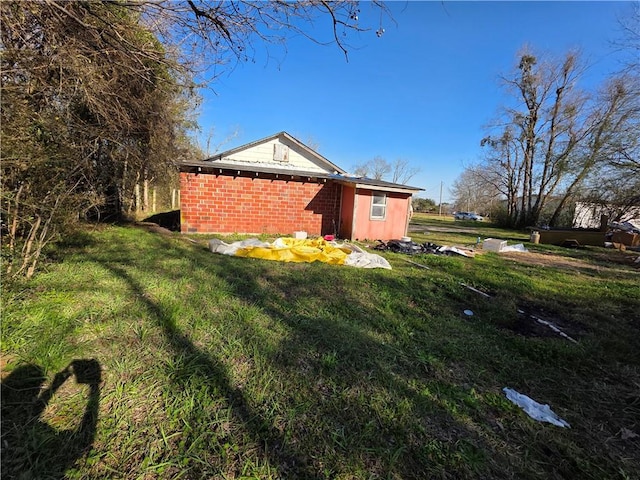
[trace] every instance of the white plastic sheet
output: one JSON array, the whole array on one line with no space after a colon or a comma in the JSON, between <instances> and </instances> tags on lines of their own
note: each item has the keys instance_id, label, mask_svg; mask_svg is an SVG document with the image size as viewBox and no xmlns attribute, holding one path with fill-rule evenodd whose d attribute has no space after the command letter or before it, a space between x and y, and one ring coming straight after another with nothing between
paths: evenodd
<instances>
[{"instance_id":1,"label":"white plastic sheet","mask_svg":"<svg viewBox=\"0 0 640 480\"><path fill-rule=\"evenodd\" d=\"M522 244L518 244L509 246L510 245L503 247L500 251L501 253L506 252L516 252L527 253L528 251L525 246L521 243Z\"/></svg>"},{"instance_id":2,"label":"white plastic sheet","mask_svg":"<svg viewBox=\"0 0 640 480\"><path fill-rule=\"evenodd\" d=\"M209 248L211 252L234 256L238 250L247 247L267 247L271 244L263 242L256 238L252 238L246 240L234 242L230 244L228 244L218 239L211 239L209 242Z\"/></svg>"},{"instance_id":3,"label":"white plastic sheet","mask_svg":"<svg viewBox=\"0 0 640 480\"><path fill-rule=\"evenodd\" d=\"M510 388L505 387L503 390L507 398L508 399L520 407L532 418L539 421L546 422L565 428L570 428L569 423L562 419L555 413L551 409L547 404L541 404L533 400L529 397Z\"/></svg>"},{"instance_id":4,"label":"white plastic sheet","mask_svg":"<svg viewBox=\"0 0 640 480\"><path fill-rule=\"evenodd\" d=\"M393 269L386 259L378 255L364 252L356 252L354 251L348 255L345 260L344 265L361 268L376 268Z\"/></svg>"}]
</instances>

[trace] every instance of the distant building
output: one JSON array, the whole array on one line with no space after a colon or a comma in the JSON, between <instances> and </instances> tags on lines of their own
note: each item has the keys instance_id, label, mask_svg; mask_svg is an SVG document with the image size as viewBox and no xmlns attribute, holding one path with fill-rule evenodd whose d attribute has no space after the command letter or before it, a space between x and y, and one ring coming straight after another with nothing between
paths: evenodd
<instances>
[{"instance_id":1,"label":"distant building","mask_svg":"<svg viewBox=\"0 0 640 480\"><path fill-rule=\"evenodd\" d=\"M601 218L604 215L608 217L610 222L620 216L619 222L631 221L635 224L640 224L640 206L628 208L621 214L622 207L613 205L603 205L594 203L582 202L576 202L573 218L573 228L600 228Z\"/></svg>"}]
</instances>

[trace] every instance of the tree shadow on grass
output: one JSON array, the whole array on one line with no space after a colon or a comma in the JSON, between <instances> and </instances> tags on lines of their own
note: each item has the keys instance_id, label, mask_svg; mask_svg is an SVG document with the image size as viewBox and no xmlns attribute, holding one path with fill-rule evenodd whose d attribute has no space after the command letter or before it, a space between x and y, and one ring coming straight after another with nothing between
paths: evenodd
<instances>
[{"instance_id":1,"label":"tree shadow on grass","mask_svg":"<svg viewBox=\"0 0 640 480\"><path fill-rule=\"evenodd\" d=\"M232 416L238 424L244 427L258 450L258 456L278 468L279 477L313 479L320 478L307 466L304 458L288 445L281 432L278 431L255 410L250 406L241 390L233 387L222 363L195 345L189 337L180 331L174 319L160 304L155 302L148 296L145 287L123 268L94 258L94 260L126 283L132 293L144 303L151 316L156 320L171 348L177 368L188 366L189 375L194 375L202 380L208 385L207 392L212 401L222 395L230 407ZM205 473L198 471L200 467L191 465L190 472L197 475ZM187 379L176 377L172 378L178 385ZM192 423L187 419L186 424Z\"/></svg>"},{"instance_id":2,"label":"tree shadow on grass","mask_svg":"<svg viewBox=\"0 0 640 480\"><path fill-rule=\"evenodd\" d=\"M294 266L256 260L216 256L194 247L189 281L198 284L218 277L232 296L289 333L275 346L252 320L240 315L234 321L232 331L222 332L229 342L239 341L255 361L267 366L254 371L258 376L267 368L274 372L283 391L271 391L263 399L248 398L242 387L235 386L223 361L196 344L178 325L174 313L161 302L153 298L125 261L143 253L123 250L119 245L117 254L89 258L125 282L132 294L142 301L168 342L174 362L185 367L171 378L178 390L186 387L191 377L197 377L211 403L216 405L221 397L228 405L232 421L249 436L254 455L276 470L276 478L331 478L341 474L407 478L452 477L477 478L494 476L496 462L502 455L453 415L449 403L465 401L469 388L436 378L424 361L416 361L418 355L438 355L437 351L419 351L410 336L412 332L423 335L427 326L407 325L385 292L404 288L381 272L359 272L362 288L369 291L364 299L353 292L353 284L345 278L345 268L303 264ZM162 248L164 257L183 258L184 249L172 249L168 239L158 238L155 247ZM216 468L191 465L188 474L207 474ZM173 280L176 271L157 268L155 275ZM441 390L434 395L420 391L424 384ZM190 438L181 448L189 450L197 438ZM201 419L195 415L185 423ZM243 474L238 465L235 474Z\"/></svg>"},{"instance_id":3,"label":"tree shadow on grass","mask_svg":"<svg viewBox=\"0 0 640 480\"><path fill-rule=\"evenodd\" d=\"M424 362L417 361L417 356L428 356L438 352L418 351L412 336L429 327L405 321L402 312L384 311L384 298L375 298L369 303L341 286L343 280L340 266L331 271L320 265L281 266L265 264L256 275L255 266L247 276L246 259L219 258L211 268L232 287L234 295L258 307L271 319L287 327L290 334L276 351L269 351L251 322L243 322L244 342L253 344L283 376L295 375L302 386L309 385L305 401L313 406L301 414L318 429L310 432L307 425L298 425L294 419L287 428L292 438L317 437L305 443L317 445L318 465L333 457L344 457L333 467L349 466L348 458L370 474L385 477L398 475L402 478L427 478L431 475L450 475L474 478L480 472L492 472L492 461L502 456L473 431L453 416L447 403L454 399L461 403L459 410L463 411L469 388L439 380ZM362 272L362 288L372 290L367 296L371 299L385 290L396 291L405 287L386 277L385 273ZM429 385L442 390L439 395L424 394L417 385ZM320 300L306 304L308 297ZM284 268L285 274L272 273Z\"/></svg>"},{"instance_id":4,"label":"tree shadow on grass","mask_svg":"<svg viewBox=\"0 0 640 480\"><path fill-rule=\"evenodd\" d=\"M156 224L171 231L178 232L180 231L180 210L175 210L167 212L158 213L148 217L143 220L144 222L148 222Z\"/></svg>"},{"instance_id":5,"label":"tree shadow on grass","mask_svg":"<svg viewBox=\"0 0 640 480\"><path fill-rule=\"evenodd\" d=\"M101 367L95 359L88 360L74 360L63 370L57 373L48 388L43 388L46 378L42 369L38 366L29 364L16 367L2 383L2 478L19 478L60 479L65 477L65 473L74 463L91 449L95 437L100 395ZM85 410L76 429L72 430L58 430L41 419L42 414L62 385L72 377L75 377L76 383L89 385L89 394Z\"/></svg>"},{"instance_id":6,"label":"tree shadow on grass","mask_svg":"<svg viewBox=\"0 0 640 480\"><path fill-rule=\"evenodd\" d=\"M492 433L484 421L509 415L495 397L484 396L470 409L464 405L472 401L468 376L447 375L445 369L454 368L458 351L439 345L448 341L447 334L461 335L457 347L474 349L483 354L489 349L475 342L474 322L451 322L451 312L461 307L451 294L452 306L440 295L427 297L428 289L461 289L455 281L419 285L420 294L408 295L405 275L318 265L295 265L211 255L204 248L176 248L175 241L158 236L154 242L139 242L144 248L117 241L105 242L89 260L98 263L144 305L154 326L162 332L163 354L180 367L169 375L171 388L166 392L180 403L189 403L181 398L182 390L200 390L205 400L195 406L228 404L218 409L239 429L241 435L229 435L221 441L240 442L238 457L258 458L277 472L262 478L334 478L342 475L357 478L540 478L593 478L585 473L589 466L568 465L566 472L553 464L572 462L574 443L567 447L543 430L523 430L519 421L510 433ZM213 417L186 413L183 423L201 422L194 429L177 432L175 450L164 454L164 461L178 449L182 458L202 449L201 461L212 459L221 449L209 442L211 430L224 430L217 424L203 422ZM223 354L239 351L250 359L247 378L259 388L245 388L237 383L237 365ZM189 465L179 472L187 478L221 478L225 473L216 465L208 466ZM192 318L180 318L179 302L199 302ZM255 474L251 467L221 459L234 470L227 476ZM504 357L527 355L513 350L502 352L503 369L519 364ZM206 304L212 289L198 290L206 281L225 291ZM276 380L277 392L259 377L267 370ZM473 369L474 356L461 356L460 365L464 370ZM539 445L547 443L553 448L553 459L546 458ZM180 282L175 289L155 288L156 282ZM157 299L154 294L169 291L176 297ZM222 340L216 348L206 343L220 334ZM251 396L259 389L272 391L258 399ZM235 346L225 351L215 349L227 344ZM431 323L422 323L422 317L431 316ZM278 337L270 336L270 329L278 330ZM482 359L480 369L491 364ZM140 278L148 278L154 285L148 285ZM358 285L367 295L357 294ZM429 332L444 325L447 329Z\"/></svg>"}]
</instances>

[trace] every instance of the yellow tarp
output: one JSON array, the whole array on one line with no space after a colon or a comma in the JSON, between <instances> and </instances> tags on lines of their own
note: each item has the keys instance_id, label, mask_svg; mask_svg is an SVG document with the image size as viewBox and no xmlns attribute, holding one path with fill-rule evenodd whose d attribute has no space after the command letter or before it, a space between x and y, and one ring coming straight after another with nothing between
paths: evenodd
<instances>
[{"instance_id":1,"label":"yellow tarp","mask_svg":"<svg viewBox=\"0 0 640 480\"><path fill-rule=\"evenodd\" d=\"M348 249L335 247L321 238L310 239L281 238L268 247L249 246L238 249L235 255L242 257L259 258L263 259L287 262L311 262L318 261L330 264L340 265L344 264L346 258L352 252Z\"/></svg>"}]
</instances>

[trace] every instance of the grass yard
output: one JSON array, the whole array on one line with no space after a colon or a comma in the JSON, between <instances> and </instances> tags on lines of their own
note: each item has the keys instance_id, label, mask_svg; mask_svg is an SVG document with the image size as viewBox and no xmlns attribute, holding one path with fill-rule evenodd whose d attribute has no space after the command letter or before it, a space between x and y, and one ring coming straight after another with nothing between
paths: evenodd
<instances>
[{"instance_id":1,"label":"grass yard","mask_svg":"<svg viewBox=\"0 0 640 480\"><path fill-rule=\"evenodd\" d=\"M47 267L28 284L5 284L2 293L2 478L256 479L640 479L640 269L632 264L637 254L597 248L577 251L527 243L530 253L480 254L475 257L385 254L394 270L367 270L321 264L290 264L215 255L206 250L206 238L194 240L133 226L105 226L81 233L49 256ZM416 242L472 246L480 236L526 241L527 233L500 230L489 225L416 215L410 234ZM566 429L533 420L504 396L503 387L510 387L550 407L572 426ZM531 319L529 313L552 322L578 342L573 343ZM490 299L463 286L461 282L491 295Z\"/></svg>"}]
</instances>

